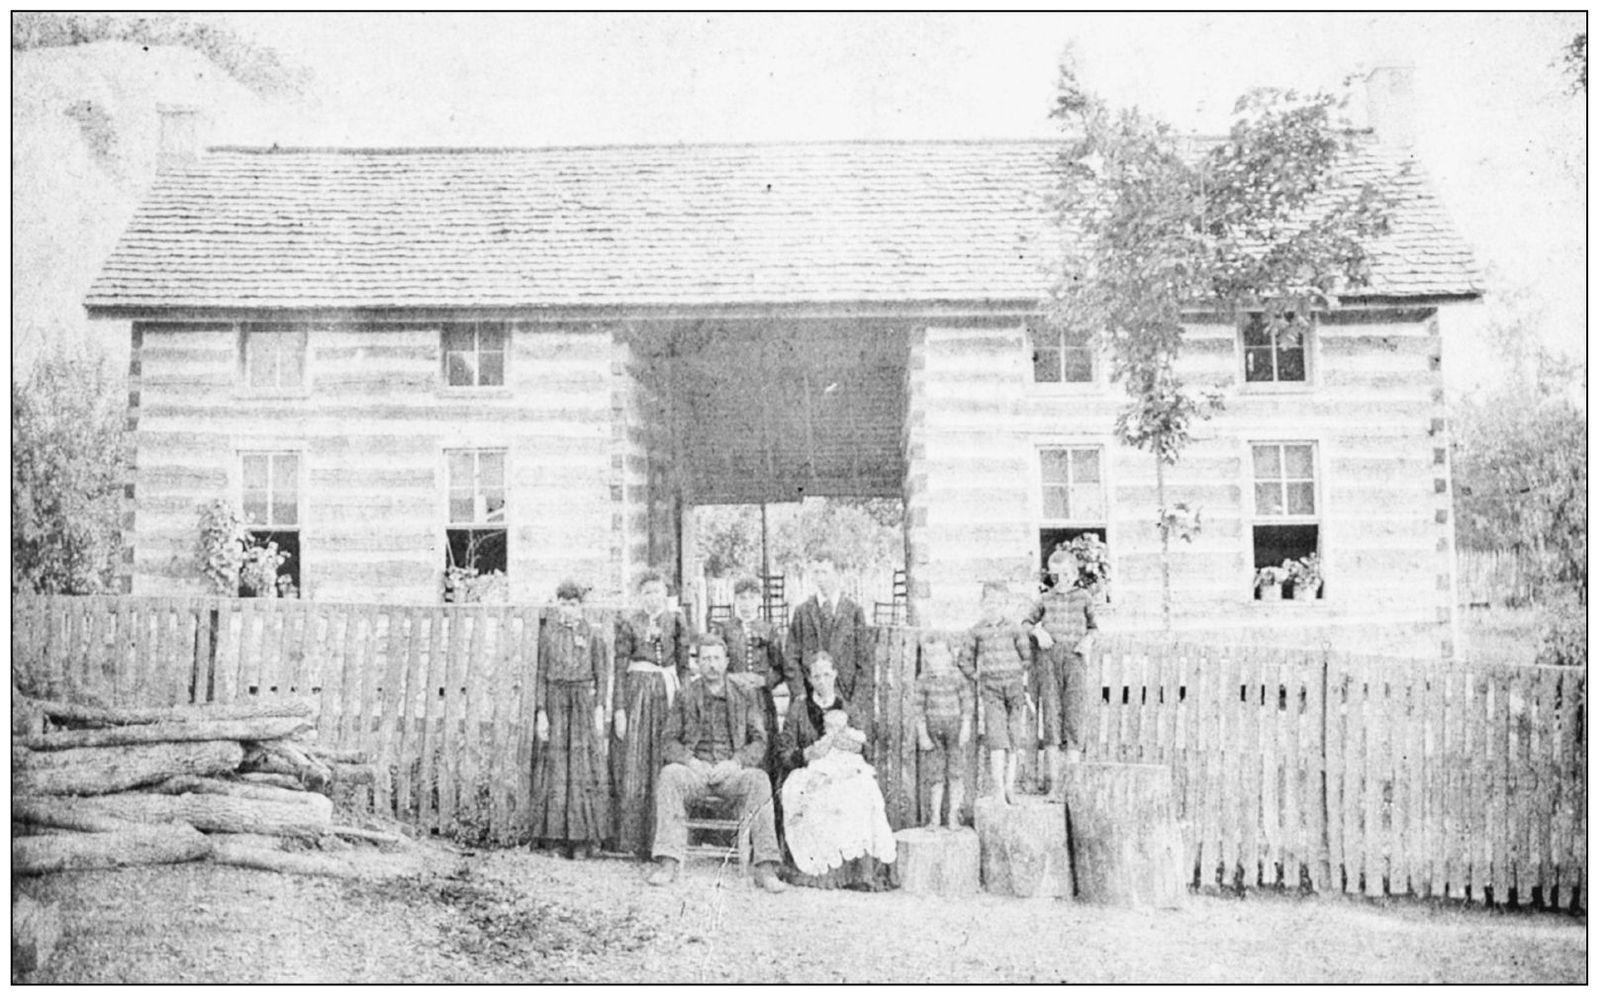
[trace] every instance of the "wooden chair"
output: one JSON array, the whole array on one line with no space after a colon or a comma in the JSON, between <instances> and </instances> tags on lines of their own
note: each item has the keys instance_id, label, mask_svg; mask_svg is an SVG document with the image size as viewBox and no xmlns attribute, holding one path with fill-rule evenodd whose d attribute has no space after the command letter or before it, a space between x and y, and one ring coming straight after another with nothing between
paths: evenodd
<instances>
[{"instance_id":1,"label":"wooden chair","mask_svg":"<svg viewBox=\"0 0 1610 996\"><path fill-rule=\"evenodd\" d=\"M695 857L712 857L724 860L732 857L739 872L745 871L750 865L752 850L751 831L740 818L730 815L737 805L715 795L707 795L694 801L687 822L689 837L687 853L690 860ZM693 837L696 832L721 832L730 834L731 844L694 843Z\"/></svg>"}]
</instances>

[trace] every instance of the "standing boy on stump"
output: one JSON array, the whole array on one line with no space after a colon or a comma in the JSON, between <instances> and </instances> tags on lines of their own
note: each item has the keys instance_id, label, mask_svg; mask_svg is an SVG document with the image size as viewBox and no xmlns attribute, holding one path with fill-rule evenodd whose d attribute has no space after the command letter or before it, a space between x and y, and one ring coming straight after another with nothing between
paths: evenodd
<instances>
[{"instance_id":1,"label":"standing boy on stump","mask_svg":"<svg viewBox=\"0 0 1610 996\"><path fill-rule=\"evenodd\" d=\"M1065 550L1052 555L1047 565L1055 580L1052 590L1046 593L1024 621L1033 628L1040 711L1044 718L1042 744L1047 750L1051 794L1059 795L1061 761L1078 761L1084 746L1082 729L1087 665L1096 627L1095 600L1089 591L1076 585L1079 574L1076 558Z\"/></svg>"},{"instance_id":2,"label":"standing boy on stump","mask_svg":"<svg viewBox=\"0 0 1610 996\"><path fill-rule=\"evenodd\" d=\"M1020 754L1026 738L1022 730L1026 720L1025 663L1031 656L1027 627L1009 616L1007 587L1000 583L985 583L982 598L983 619L969 631L958 664L964 676L978 684L985 739L997 796L1010 804L1015 800L1015 786Z\"/></svg>"},{"instance_id":3,"label":"standing boy on stump","mask_svg":"<svg viewBox=\"0 0 1610 996\"><path fill-rule=\"evenodd\" d=\"M964 790L965 752L971 742L970 715L971 690L956 665L950 644L942 639L922 643L922 669L917 688L917 735L925 779L931 783L928 826L935 829L940 826L943 797L948 783L950 795L946 824L950 830L960 829L959 812Z\"/></svg>"}]
</instances>

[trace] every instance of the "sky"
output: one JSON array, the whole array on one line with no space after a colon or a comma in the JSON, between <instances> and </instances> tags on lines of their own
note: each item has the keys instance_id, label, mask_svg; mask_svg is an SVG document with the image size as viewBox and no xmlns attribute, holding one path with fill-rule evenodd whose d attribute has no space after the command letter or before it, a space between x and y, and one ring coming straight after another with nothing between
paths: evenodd
<instances>
[{"instance_id":1,"label":"sky","mask_svg":"<svg viewBox=\"0 0 1610 996\"><path fill-rule=\"evenodd\" d=\"M1412 65L1416 75L1416 151L1496 288L1534 294L1539 334L1548 345L1580 354L1586 344L1586 98L1568 95L1561 52L1587 21L1583 14L1051 14L979 15L305 14L220 14L234 26L307 65L316 74L315 104L275 119L223 123L214 140L305 145L529 145L1054 137L1048 112L1059 58L1070 44L1091 89L1118 105L1134 105L1192 132L1223 133L1235 98L1254 84L1339 91L1349 75L1379 65ZM1444 334L1475 335L1468 316ZM1462 376L1457 356L1449 355L1449 377Z\"/></svg>"}]
</instances>

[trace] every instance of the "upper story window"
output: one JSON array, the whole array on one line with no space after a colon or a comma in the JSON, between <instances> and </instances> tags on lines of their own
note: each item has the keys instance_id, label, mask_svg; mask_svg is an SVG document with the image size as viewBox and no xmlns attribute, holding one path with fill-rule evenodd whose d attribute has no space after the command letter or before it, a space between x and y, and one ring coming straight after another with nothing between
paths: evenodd
<instances>
[{"instance_id":1,"label":"upper story window","mask_svg":"<svg viewBox=\"0 0 1610 996\"><path fill-rule=\"evenodd\" d=\"M507 348L509 339L507 323L495 322L452 323L442 329L443 372L446 384L451 387L495 387L504 385Z\"/></svg>"},{"instance_id":2,"label":"upper story window","mask_svg":"<svg viewBox=\"0 0 1610 996\"><path fill-rule=\"evenodd\" d=\"M246 386L253 391L300 392L306 387L308 335L306 328L278 325L246 325L242 331L243 364Z\"/></svg>"},{"instance_id":3,"label":"upper story window","mask_svg":"<svg viewBox=\"0 0 1610 996\"><path fill-rule=\"evenodd\" d=\"M1243 376L1246 383L1305 383L1309 381L1311 364L1310 345L1313 335L1312 324L1305 328L1291 320L1297 316L1288 313L1286 323L1270 323L1263 314L1247 315L1241 327Z\"/></svg>"},{"instance_id":4,"label":"upper story window","mask_svg":"<svg viewBox=\"0 0 1610 996\"><path fill-rule=\"evenodd\" d=\"M1035 383L1092 383L1094 379L1094 356L1088 331L1051 329L1035 326L1029 329Z\"/></svg>"}]
</instances>

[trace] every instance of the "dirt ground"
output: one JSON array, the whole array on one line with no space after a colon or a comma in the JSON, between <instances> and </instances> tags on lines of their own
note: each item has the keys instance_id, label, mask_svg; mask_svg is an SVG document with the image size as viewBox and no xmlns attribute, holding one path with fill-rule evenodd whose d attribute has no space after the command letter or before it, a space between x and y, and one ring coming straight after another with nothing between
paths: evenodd
<instances>
[{"instance_id":1,"label":"dirt ground","mask_svg":"<svg viewBox=\"0 0 1610 996\"><path fill-rule=\"evenodd\" d=\"M464 854L426 844L420 874L388 882L332 880L202 864L53 875L21 882L36 899L60 904L65 930L52 961L24 981L41 983L582 982L1586 982L1586 919L1319 896L1190 897L1181 911L1145 913L1094 908L1070 902L981 896L968 900L796 889L770 897L714 863L694 864L676 886L654 891L641 883L641 866L621 860L578 862L516 850Z\"/></svg>"}]
</instances>

